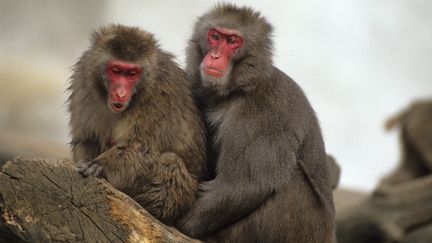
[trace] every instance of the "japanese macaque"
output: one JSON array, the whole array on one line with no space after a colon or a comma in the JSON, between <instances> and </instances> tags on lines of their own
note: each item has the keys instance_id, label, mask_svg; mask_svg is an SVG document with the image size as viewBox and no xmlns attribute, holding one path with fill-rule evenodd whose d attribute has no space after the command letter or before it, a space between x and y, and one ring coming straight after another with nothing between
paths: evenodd
<instances>
[{"instance_id":1,"label":"japanese macaque","mask_svg":"<svg viewBox=\"0 0 432 243\"><path fill-rule=\"evenodd\" d=\"M211 242L297 242L320 243L335 242L334 208L332 194L332 184L336 184L336 180L332 180L330 170L331 166L327 165L325 147L316 115L302 90L294 81L272 64L272 43L271 39L272 27L261 14L247 7L239 7L229 4L221 4L199 18L196 24L187 52L187 64L186 71L194 82L194 92L202 108L209 132L211 147L209 162L215 169L214 178L202 184L198 199L176 226L187 235Z\"/></svg>"},{"instance_id":2,"label":"japanese macaque","mask_svg":"<svg viewBox=\"0 0 432 243\"><path fill-rule=\"evenodd\" d=\"M76 64L70 82L69 108L73 159L76 163L80 173L84 176L94 176L106 178L113 186L129 195L163 223L171 225L189 208L195 198L199 183L206 170L206 145L204 128L199 111L194 102L191 91L192 84L187 78L185 73L173 60L173 56L161 50L158 46L152 34L135 28L118 25L111 25L94 32L91 46Z\"/></svg>"},{"instance_id":3,"label":"japanese macaque","mask_svg":"<svg viewBox=\"0 0 432 243\"><path fill-rule=\"evenodd\" d=\"M400 137L402 156L399 167L381 181L380 187L392 186L414 179L427 175L432 173L432 101L430 100L416 102L406 109L398 114L390 118L386 123L386 129L389 130L399 125L401 132Z\"/></svg>"}]
</instances>

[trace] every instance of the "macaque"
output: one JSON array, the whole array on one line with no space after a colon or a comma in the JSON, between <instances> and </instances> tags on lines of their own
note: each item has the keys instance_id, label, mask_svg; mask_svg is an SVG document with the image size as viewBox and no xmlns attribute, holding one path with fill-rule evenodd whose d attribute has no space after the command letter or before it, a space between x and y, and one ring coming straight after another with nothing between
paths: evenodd
<instances>
[{"instance_id":1,"label":"macaque","mask_svg":"<svg viewBox=\"0 0 432 243\"><path fill-rule=\"evenodd\" d=\"M91 46L75 65L69 88L70 94L69 101L71 142L73 157L80 172L84 177L93 176L104 178L115 187L129 195L159 220L166 224L171 225L190 208L198 189L199 182L203 177L206 170L206 144L204 128L199 111L195 104L191 91L192 83L188 80L184 71L173 61L173 57L159 48L152 34L133 27L118 25L112 25L101 29L94 33Z\"/></svg>"},{"instance_id":2,"label":"macaque","mask_svg":"<svg viewBox=\"0 0 432 243\"><path fill-rule=\"evenodd\" d=\"M333 166L327 164L325 148L317 117L301 88L289 77L272 64L272 27L260 13L248 7L239 7L229 4L221 4L199 18L196 24L187 52L187 64L186 71L194 82L194 93L203 111L211 142L209 163L215 168L214 178L202 184L199 196L189 211L176 226L186 234L210 242L263 242L328 243L335 242L334 208L331 187L338 183L331 178L330 168Z\"/></svg>"},{"instance_id":3,"label":"macaque","mask_svg":"<svg viewBox=\"0 0 432 243\"><path fill-rule=\"evenodd\" d=\"M400 127L401 159L399 166L390 174L385 177L381 182L378 188L395 186L408 181L428 175L432 173L432 100L424 100L415 102L402 111L388 119L386 123L386 131L396 127Z\"/></svg>"}]
</instances>

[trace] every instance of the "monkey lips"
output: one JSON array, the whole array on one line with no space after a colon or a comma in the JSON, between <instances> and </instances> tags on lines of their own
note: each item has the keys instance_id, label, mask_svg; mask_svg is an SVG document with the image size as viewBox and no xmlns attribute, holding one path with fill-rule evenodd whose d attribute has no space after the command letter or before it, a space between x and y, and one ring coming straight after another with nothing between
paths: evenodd
<instances>
[{"instance_id":1,"label":"monkey lips","mask_svg":"<svg viewBox=\"0 0 432 243\"><path fill-rule=\"evenodd\" d=\"M222 71L214 68L208 67L204 67L206 68L203 68L204 73L209 76L217 78L221 78L225 76L225 72Z\"/></svg>"},{"instance_id":2,"label":"monkey lips","mask_svg":"<svg viewBox=\"0 0 432 243\"><path fill-rule=\"evenodd\" d=\"M125 104L118 102L111 102L110 105L111 110L116 113L122 112L127 106L127 104Z\"/></svg>"}]
</instances>

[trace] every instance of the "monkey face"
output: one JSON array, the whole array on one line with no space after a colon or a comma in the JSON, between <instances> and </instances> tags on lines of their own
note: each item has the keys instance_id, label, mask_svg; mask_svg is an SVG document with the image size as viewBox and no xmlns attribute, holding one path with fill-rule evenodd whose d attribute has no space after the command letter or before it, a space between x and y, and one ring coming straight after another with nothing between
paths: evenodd
<instances>
[{"instance_id":1,"label":"monkey face","mask_svg":"<svg viewBox=\"0 0 432 243\"><path fill-rule=\"evenodd\" d=\"M200 67L201 75L204 81L205 81L209 84L218 85L224 85L228 82L232 67L232 60L235 54L243 47L244 41L241 33L235 30L224 28L213 28L208 30L207 35L207 43L210 49L202 60Z\"/></svg>"},{"instance_id":2,"label":"monkey face","mask_svg":"<svg viewBox=\"0 0 432 243\"><path fill-rule=\"evenodd\" d=\"M108 79L108 106L113 112L118 113L122 112L127 108L138 83L141 78L143 70L141 66L136 64L117 60L118 61L111 61L107 64L105 72L106 72Z\"/></svg>"}]
</instances>

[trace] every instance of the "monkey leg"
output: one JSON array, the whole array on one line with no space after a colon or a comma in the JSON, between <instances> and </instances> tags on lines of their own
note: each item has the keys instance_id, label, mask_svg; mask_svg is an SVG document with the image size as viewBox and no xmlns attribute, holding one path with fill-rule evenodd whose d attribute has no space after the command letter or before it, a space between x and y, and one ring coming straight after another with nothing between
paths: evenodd
<instances>
[{"instance_id":1,"label":"monkey leg","mask_svg":"<svg viewBox=\"0 0 432 243\"><path fill-rule=\"evenodd\" d=\"M149 175L144 175L144 179L140 178L141 183L139 182L135 184L142 186L132 197L140 204L146 208L149 212L164 223L172 225L192 204L195 198L195 195L198 189L198 179L188 171L182 158L176 154L171 152L164 152L151 166Z\"/></svg>"}]
</instances>

